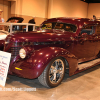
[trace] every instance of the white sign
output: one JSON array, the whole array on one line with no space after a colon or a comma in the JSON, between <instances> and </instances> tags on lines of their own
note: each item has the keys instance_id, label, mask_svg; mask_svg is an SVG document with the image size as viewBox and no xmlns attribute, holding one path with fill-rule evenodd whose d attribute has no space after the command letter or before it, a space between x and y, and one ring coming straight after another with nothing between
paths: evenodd
<instances>
[{"instance_id":1,"label":"white sign","mask_svg":"<svg viewBox=\"0 0 100 100\"><path fill-rule=\"evenodd\" d=\"M7 52L0 51L0 85L5 86L7 76L8 72L9 66L11 55L11 53L7 53Z\"/></svg>"}]
</instances>

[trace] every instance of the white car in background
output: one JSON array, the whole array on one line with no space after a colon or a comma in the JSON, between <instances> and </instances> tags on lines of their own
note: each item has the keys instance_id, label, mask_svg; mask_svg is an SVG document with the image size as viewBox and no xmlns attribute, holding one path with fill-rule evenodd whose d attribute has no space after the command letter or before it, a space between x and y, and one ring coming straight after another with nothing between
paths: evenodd
<instances>
[{"instance_id":1,"label":"white car in background","mask_svg":"<svg viewBox=\"0 0 100 100\"><path fill-rule=\"evenodd\" d=\"M3 47L4 47L4 41L6 39L7 35L13 34L17 32L28 32L28 31L35 31L35 24L30 24L30 23L21 23L21 19L20 22L17 20L17 22L15 23L11 21L15 21L15 19L12 19L12 18L16 18L16 17L12 17L12 18L10 18L10 20L7 20L7 22L6 23L0 23L0 50L3 50ZM32 29L30 30L30 29ZM22 20L23 21L23 20ZM19 23L18 23L19 22Z\"/></svg>"}]
</instances>

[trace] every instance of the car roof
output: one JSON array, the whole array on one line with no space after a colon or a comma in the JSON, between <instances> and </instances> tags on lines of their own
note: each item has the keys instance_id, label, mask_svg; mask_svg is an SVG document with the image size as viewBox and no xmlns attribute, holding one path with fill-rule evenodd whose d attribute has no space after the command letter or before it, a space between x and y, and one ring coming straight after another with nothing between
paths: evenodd
<instances>
[{"instance_id":1,"label":"car roof","mask_svg":"<svg viewBox=\"0 0 100 100\"><path fill-rule=\"evenodd\" d=\"M85 24L89 24L93 25L96 24L100 24L100 21L87 18L72 18L64 17L60 17L58 18L54 18L48 19L45 21L44 22L44 23L49 22L58 22L67 23L78 24L82 24L80 25Z\"/></svg>"}]
</instances>

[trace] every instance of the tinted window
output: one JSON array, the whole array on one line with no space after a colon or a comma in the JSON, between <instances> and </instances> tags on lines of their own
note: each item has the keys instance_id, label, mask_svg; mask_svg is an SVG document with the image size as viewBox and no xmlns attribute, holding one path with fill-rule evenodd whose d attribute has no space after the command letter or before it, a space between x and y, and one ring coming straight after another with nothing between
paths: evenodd
<instances>
[{"instance_id":1,"label":"tinted window","mask_svg":"<svg viewBox=\"0 0 100 100\"><path fill-rule=\"evenodd\" d=\"M86 26L81 30L81 34L84 33L88 33L86 34L90 35L94 33L94 27L92 26L88 26L90 25Z\"/></svg>"},{"instance_id":2,"label":"tinted window","mask_svg":"<svg viewBox=\"0 0 100 100\"><path fill-rule=\"evenodd\" d=\"M72 32L76 32L77 27L75 25L69 24L65 24L65 31Z\"/></svg>"},{"instance_id":3,"label":"tinted window","mask_svg":"<svg viewBox=\"0 0 100 100\"><path fill-rule=\"evenodd\" d=\"M45 23L40 27L43 29L53 29L55 25L55 23Z\"/></svg>"},{"instance_id":4,"label":"tinted window","mask_svg":"<svg viewBox=\"0 0 100 100\"><path fill-rule=\"evenodd\" d=\"M56 23L55 27L53 28L56 29L64 29L64 24L62 23Z\"/></svg>"},{"instance_id":5,"label":"tinted window","mask_svg":"<svg viewBox=\"0 0 100 100\"><path fill-rule=\"evenodd\" d=\"M76 32L77 27L75 25L63 23L56 23L55 27L53 28L56 29L64 29L65 31L72 32Z\"/></svg>"},{"instance_id":6,"label":"tinted window","mask_svg":"<svg viewBox=\"0 0 100 100\"><path fill-rule=\"evenodd\" d=\"M72 32L76 32L77 27L76 26L72 24L60 23L52 22L54 23L45 23L40 27L43 29L64 29L65 31Z\"/></svg>"}]
</instances>

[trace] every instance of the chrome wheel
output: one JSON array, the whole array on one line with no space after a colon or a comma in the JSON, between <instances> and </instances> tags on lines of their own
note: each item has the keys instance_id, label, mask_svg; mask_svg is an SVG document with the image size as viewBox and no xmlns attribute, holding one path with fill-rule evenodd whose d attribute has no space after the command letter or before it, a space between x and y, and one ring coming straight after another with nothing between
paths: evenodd
<instances>
[{"instance_id":1,"label":"chrome wheel","mask_svg":"<svg viewBox=\"0 0 100 100\"><path fill-rule=\"evenodd\" d=\"M58 58L54 58L46 67L42 73L38 78L40 83L45 86L50 87L55 87L59 85L63 79L63 78L65 74L66 67L65 66L65 62L63 58L61 57L56 57Z\"/></svg>"},{"instance_id":2,"label":"chrome wheel","mask_svg":"<svg viewBox=\"0 0 100 100\"><path fill-rule=\"evenodd\" d=\"M62 59L56 59L51 65L49 72L49 79L52 84L56 84L62 79L64 72L64 63Z\"/></svg>"}]
</instances>

